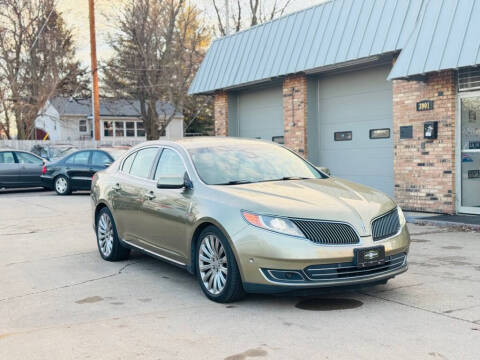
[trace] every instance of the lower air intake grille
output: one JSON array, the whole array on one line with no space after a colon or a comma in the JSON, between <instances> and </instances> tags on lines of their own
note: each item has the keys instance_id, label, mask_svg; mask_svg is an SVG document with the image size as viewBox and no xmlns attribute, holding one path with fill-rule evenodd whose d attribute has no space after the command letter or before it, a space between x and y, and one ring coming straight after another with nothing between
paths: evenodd
<instances>
[{"instance_id":1,"label":"lower air intake grille","mask_svg":"<svg viewBox=\"0 0 480 360\"><path fill-rule=\"evenodd\" d=\"M395 209L379 217L372 222L372 231L373 241L378 241L390 237L394 235L398 232L400 228L400 224L397 209Z\"/></svg>"},{"instance_id":2,"label":"lower air intake grille","mask_svg":"<svg viewBox=\"0 0 480 360\"><path fill-rule=\"evenodd\" d=\"M335 245L358 244L360 240L357 234L349 224L329 222L324 221L308 220L290 219L302 232L306 238L317 244Z\"/></svg>"}]
</instances>

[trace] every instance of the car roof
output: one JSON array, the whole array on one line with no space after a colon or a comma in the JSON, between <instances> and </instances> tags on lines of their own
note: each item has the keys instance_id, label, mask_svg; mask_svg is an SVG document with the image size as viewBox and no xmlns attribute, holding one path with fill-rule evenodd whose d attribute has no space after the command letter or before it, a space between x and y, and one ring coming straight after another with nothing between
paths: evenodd
<instances>
[{"instance_id":1,"label":"car roof","mask_svg":"<svg viewBox=\"0 0 480 360\"><path fill-rule=\"evenodd\" d=\"M169 141L165 140L160 140L148 141L136 146L137 147L143 147L149 145L169 146L176 147L182 147L186 149L196 148L200 147L217 146L230 146L241 145L250 146L255 144L276 145L276 143L264 140L258 139L252 139L229 137L206 136L204 137L186 137L181 139Z\"/></svg>"},{"instance_id":2,"label":"car roof","mask_svg":"<svg viewBox=\"0 0 480 360\"><path fill-rule=\"evenodd\" d=\"M26 150L22 150L11 148L0 148L0 152L6 152L4 151L13 152L22 152L32 154L36 156L38 155L36 155L31 152Z\"/></svg>"}]
</instances>

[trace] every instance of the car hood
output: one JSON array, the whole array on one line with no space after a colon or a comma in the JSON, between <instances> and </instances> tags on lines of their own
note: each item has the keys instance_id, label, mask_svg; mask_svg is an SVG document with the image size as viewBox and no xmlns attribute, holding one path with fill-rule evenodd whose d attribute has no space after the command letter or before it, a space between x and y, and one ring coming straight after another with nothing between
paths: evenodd
<instances>
[{"instance_id":1,"label":"car hood","mask_svg":"<svg viewBox=\"0 0 480 360\"><path fill-rule=\"evenodd\" d=\"M217 186L217 190L236 199L243 209L261 214L273 215L298 218L327 220L347 222L353 225L361 236L369 236L371 232L370 224L372 219L393 209L396 205L392 199L377 190L342 179L334 178L314 179L267 182L229 186Z\"/></svg>"}]
</instances>

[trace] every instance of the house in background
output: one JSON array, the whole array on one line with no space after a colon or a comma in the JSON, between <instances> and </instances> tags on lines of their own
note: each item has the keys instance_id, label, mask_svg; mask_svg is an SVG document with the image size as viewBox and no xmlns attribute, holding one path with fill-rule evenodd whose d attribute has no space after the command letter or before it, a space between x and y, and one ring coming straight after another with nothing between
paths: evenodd
<instances>
[{"instance_id":1,"label":"house in background","mask_svg":"<svg viewBox=\"0 0 480 360\"><path fill-rule=\"evenodd\" d=\"M93 139L92 103L91 98L79 99L56 97L48 101L44 110L35 121L37 140L48 139L54 141L64 141L87 140ZM100 140L145 140L145 131L143 122L141 118L139 101L124 99L100 99ZM183 114L176 112L172 105L158 101L157 106L157 112L160 118L167 119L175 112L173 119L166 128L165 137L171 139L183 137Z\"/></svg>"}]
</instances>

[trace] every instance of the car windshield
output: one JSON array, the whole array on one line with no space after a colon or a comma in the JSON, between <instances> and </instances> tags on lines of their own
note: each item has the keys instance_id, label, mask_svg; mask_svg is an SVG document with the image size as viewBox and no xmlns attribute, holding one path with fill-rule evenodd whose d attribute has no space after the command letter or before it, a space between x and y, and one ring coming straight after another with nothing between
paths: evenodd
<instances>
[{"instance_id":1,"label":"car windshield","mask_svg":"<svg viewBox=\"0 0 480 360\"><path fill-rule=\"evenodd\" d=\"M200 178L208 185L232 185L246 183L273 181L307 179L320 179L325 177L312 166L290 151L280 146L264 143L251 143L244 145L212 146L188 149L190 155Z\"/></svg>"}]
</instances>

